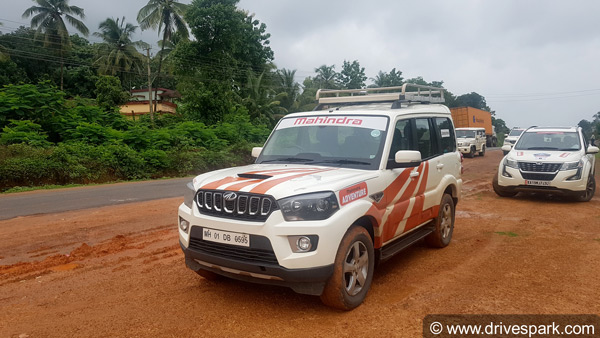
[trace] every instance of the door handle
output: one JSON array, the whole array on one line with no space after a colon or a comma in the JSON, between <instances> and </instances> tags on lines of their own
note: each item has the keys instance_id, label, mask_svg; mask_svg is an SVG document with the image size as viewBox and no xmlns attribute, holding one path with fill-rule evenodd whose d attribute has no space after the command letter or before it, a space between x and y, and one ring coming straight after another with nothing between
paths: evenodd
<instances>
[{"instance_id":1,"label":"door handle","mask_svg":"<svg viewBox=\"0 0 600 338\"><path fill-rule=\"evenodd\" d=\"M415 178L419 176L420 173L417 171L411 171L410 176L411 178Z\"/></svg>"}]
</instances>

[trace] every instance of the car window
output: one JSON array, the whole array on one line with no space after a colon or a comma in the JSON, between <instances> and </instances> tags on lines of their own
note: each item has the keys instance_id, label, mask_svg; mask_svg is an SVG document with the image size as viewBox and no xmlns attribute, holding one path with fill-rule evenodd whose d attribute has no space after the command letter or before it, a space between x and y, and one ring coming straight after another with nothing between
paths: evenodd
<instances>
[{"instance_id":1,"label":"car window","mask_svg":"<svg viewBox=\"0 0 600 338\"><path fill-rule=\"evenodd\" d=\"M454 133L454 129L452 126L451 120L448 118L435 118L435 123L437 127L437 137L441 146L441 153L455 152L456 148L456 141Z\"/></svg>"},{"instance_id":2,"label":"car window","mask_svg":"<svg viewBox=\"0 0 600 338\"><path fill-rule=\"evenodd\" d=\"M434 154L432 140L432 134L431 130L430 121L428 118L418 118L415 119L417 142L417 150L421 152L422 159L426 159L432 157Z\"/></svg>"}]
</instances>

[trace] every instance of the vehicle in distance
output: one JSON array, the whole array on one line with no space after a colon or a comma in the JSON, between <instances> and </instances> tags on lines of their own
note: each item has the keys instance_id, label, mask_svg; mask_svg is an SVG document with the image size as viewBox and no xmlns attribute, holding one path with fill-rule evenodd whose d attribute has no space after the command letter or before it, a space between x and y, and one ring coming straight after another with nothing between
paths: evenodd
<instances>
[{"instance_id":1,"label":"vehicle in distance","mask_svg":"<svg viewBox=\"0 0 600 338\"><path fill-rule=\"evenodd\" d=\"M477 152L481 156L485 156L486 144L486 137L484 128L456 128L456 135L458 146L459 151L467 157L473 158Z\"/></svg>"},{"instance_id":2,"label":"vehicle in distance","mask_svg":"<svg viewBox=\"0 0 600 338\"><path fill-rule=\"evenodd\" d=\"M454 122L455 128L485 128L486 147L497 147L497 138L494 126L492 124L491 112L471 107L456 107L454 108L449 108L452 114L452 118Z\"/></svg>"},{"instance_id":3,"label":"vehicle in distance","mask_svg":"<svg viewBox=\"0 0 600 338\"><path fill-rule=\"evenodd\" d=\"M184 202L178 209L180 243L188 267L204 277L214 278L220 275L246 281L287 286L300 293L320 296L323 303L336 308L349 310L361 304L371 285L375 265L423 238L434 247L448 246L453 233L456 204L460 198L462 182L460 153L456 149L455 133L449 109L443 105L443 89L413 85L398 87L378 88L358 90L320 90L317 94L319 105L315 111L287 115L279 121L263 148L254 148L255 164L209 172L194 178Z\"/></svg>"},{"instance_id":4,"label":"vehicle in distance","mask_svg":"<svg viewBox=\"0 0 600 338\"><path fill-rule=\"evenodd\" d=\"M513 128L505 139L503 145L510 145L511 147L515 145L521 135L525 130L524 128ZM504 155L505 155L509 152L508 151L504 150L503 151Z\"/></svg>"},{"instance_id":5,"label":"vehicle in distance","mask_svg":"<svg viewBox=\"0 0 600 338\"><path fill-rule=\"evenodd\" d=\"M598 147L588 146L580 127L572 127L554 128L548 127L533 127L524 131L514 147L505 144L502 149L508 153L499 164L498 171L493 180L493 189L501 197L511 197L520 192L530 192L571 196L580 201L589 201L595 193L595 181L594 177L595 161L595 154L599 151Z\"/></svg>"}]
</instances>

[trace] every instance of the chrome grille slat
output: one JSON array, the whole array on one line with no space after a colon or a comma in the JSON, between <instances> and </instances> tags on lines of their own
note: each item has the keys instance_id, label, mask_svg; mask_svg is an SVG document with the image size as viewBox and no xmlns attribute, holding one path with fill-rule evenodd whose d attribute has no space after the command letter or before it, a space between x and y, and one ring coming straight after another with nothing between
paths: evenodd
<instances>
[{"instance_id":1,"label":"chrome grille slat","mask_svg":"<svg viewBox=\"0 0 600 338\"><path fill-rule=\"evenodd\" d=\"M222 210L223 202L222 193L214 193L213 196L213 204L214 208L216 211L220 211Z\"/></svg>"},{"instance_id":2,"label":"chrome grille slat","mask_svg":"<svg viewBox=\"0 0 600 338\"><path fill-rule=\"evenodd\" d=\"M248 210L249 215L255 215L257 214L259 210L260 198L256 197L257 196L252 196L251 198L250 196L249 207L249 212Z\"/></svg>"},{"instance_id":3,"label":"chrome grille slat","mask_svg":"<svg viewBox=\"0 0 600 338\"><path fill-rule=\"evenodd\" d=\"M212 210L213 202L213 193L211 192L206 192L204 198L204 207L208 210Z\"/></svg>"},{"instance_id":4,"label":"chrome grille slat","mask_svg":"<svg viewBox=\"0 0 600 338\"><path fill-rule=\"evenodd\" d=\"M251 221L265 221L273 211L278 209L277 203L272 196L255 194L243 192L234 192L219 190L199 190L196 195L195 201L200 213L218 217L229 218Z\"/></svg>"},{"instance_id":5,"label":"chrome grille slat","mask_svg":"<svg viewBox=\"0 0 600 338\"><path fill-rule=\"evenodd\" d=\"M247 210L248 196L244 195L243 195L238 198L237 211L238 214L241 215L245 214Z\"/></svg>"}]
</instances>

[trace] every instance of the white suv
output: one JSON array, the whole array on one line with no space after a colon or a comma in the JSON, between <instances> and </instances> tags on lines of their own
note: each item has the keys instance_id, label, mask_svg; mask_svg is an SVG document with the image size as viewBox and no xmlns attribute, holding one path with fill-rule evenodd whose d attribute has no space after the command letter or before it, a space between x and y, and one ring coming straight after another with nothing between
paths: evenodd
<instances>
[{"instance_id":1,"label":"white suv","mask_svg":"<svg viewBox=\"0 0 600 338\"><path fill-rule=\"evenodd\" d=\"M255 164L206 173L194 178L188 195L178 211L180 243L189 268L208 278L214 278L218 275L254 282L287 286L300 293L320 296L325 304L342 309L351 309L361 304L371 284L375 265L423 238L433 247L444 247L449 244L453 233L455 208L461 193L461 159L456 147L455 133L449 108L435 102L443 102L443 89L410 85L414 91L408 92L405 86L363 90L321 91L316 94L320 103L316 111L290 114L281 119L263 147L253 149L253 156L257 157Z\"/></svg>"},{"instance_id":2,"label":"white suv","mask_svg":"<svg viewBox=\"0 0 600 338\"><path fill-rule=\"evenodd\" d=\"M595 182L594 178L595 160L594 154L598 153L599 148L594 146L588 146L580 128L576 127L555 128L543 127L532 127L523 132L515 146L503 145L502 150L508 153L499 164L498 171L493 180L493 189L499 196L508 197L514 196L519 192L532 192L572 196L581 201L589 201L595 193Z\"/></svg>"},{"instance_id":3,"label":"white suv","mask_svg":"<svg viewBox=\"0 0 600 338\"><path fill-rule=\"evenodd\" d=\"M509 133L505 139L503 145L510 145L511 147L515 145L521 135L525 130L526 129L520 128L513 128ZM504 150L503 151L505 156L509 152L505 150Z\"/></svg>"},{"instance_id":4,"label":"white suv","mask_svg":"<svg viewBox=\"0 0 600 338\"><path fill-rule=\"evenodd\" d=\"M485 128L456 128L456 136L458 144L458 148L461 153L466 154L467 157L473 158L476 152L480 156L484 156L486 148L486 139Z\"/></svg>"}]
</instances>

